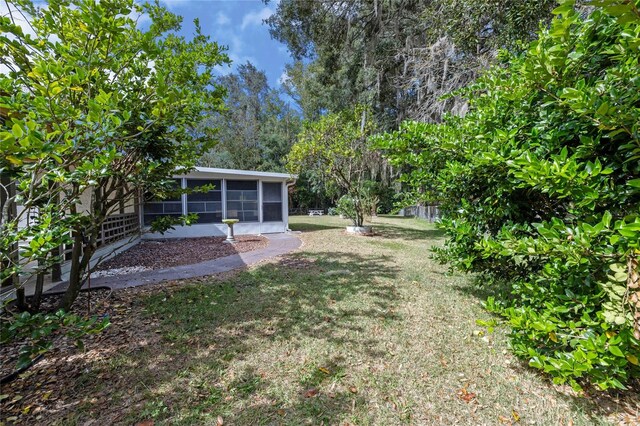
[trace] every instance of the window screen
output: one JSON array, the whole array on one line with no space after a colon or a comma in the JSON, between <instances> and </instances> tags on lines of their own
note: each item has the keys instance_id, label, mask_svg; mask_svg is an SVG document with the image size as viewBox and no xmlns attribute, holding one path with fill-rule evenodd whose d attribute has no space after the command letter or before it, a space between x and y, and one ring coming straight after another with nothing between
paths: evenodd
<instances>
[{"instance_id":1,"label":"window screen","mask_svg":"<svg viewBox=\"0 0 640 426\"><path fill-rule=\"evenodd\" d=\"M179 216L183 215L182 208L181 194L176 194L172 197L169 197L165 199L153 199L143 204L143 212L144 224L149 227L153 221L158 217L167 216ZM175 179L173 187L177 189L181 188L181 179Z\"/></svg>"},{"instance_id":2,"label":"window screen","mask_svg":"<svg viewBox=\"0 0 640 426\"><path fill-rule=\"evenodd\" d=\"M274 183L262 182L263 198L263 222L277 222L282 221L282 183Z\"/></svg>"},{"instance_id":3,"label":"window screen","mask_svg":"<svg viewBox=\"0 0 640 426\"><path fill-rule=\"evenodd\" d=\"M232 219L238 219L242 222L258 222L258 200L257 181L238 181L228 180L226 184L227 210L227 218Z\"/></svg>"},{"instance_id":4,"label":"window screen","mask_svg":"<svg viewBox=\"0 0 640 426\"><path fill-rule=\"evenodd\" d=\"M198 213L198 218L197 223L220 223L222 220L222 188L220 180L200 179L187 179L187 188L194 189L207 185L214 185L213 189L206 192L194 192L187 194L187 213Z\"/></svg>"}]
</instances>

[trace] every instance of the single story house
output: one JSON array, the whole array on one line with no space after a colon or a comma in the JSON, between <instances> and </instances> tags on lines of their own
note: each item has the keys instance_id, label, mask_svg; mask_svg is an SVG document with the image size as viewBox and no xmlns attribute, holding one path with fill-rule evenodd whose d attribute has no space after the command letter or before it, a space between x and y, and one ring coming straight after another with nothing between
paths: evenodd
<instances>
[{"instance_id":1,"label":"single story house","mask_svg":"<svg viewBox=\"0 0 640 426\"><path fill-rule=\"evenodd\" d=\"M296 177L289 174L203 167L197 167L186 175L174 176L177 185L182 188L194 188L213 184L213 189L207 192L192 192L170 199L145 201L140 208L140 223L147 227L157 216L170 215L178 216L193 213L198 213L198 222L187 226L178 226L162 235L154 233L144 233L142 238L177 238L227 235L227 225L222 223L222 219L238 219L239 223L234 226L235 235L252 234L281 233L288 231L288 188L294 184Z\"/></svg>"},{"instance_id":2,"label":"single story house","mask_svg":"<svg viewBox=\"0 0 640 426\"><path fill-rule=\"evenodd\" d=\"M294 184L297 177L289 174L214 168L197 167L186 175L174 176L177 185L181 188L192 188L213 184L213 189L207 192L195 192L182 194L173 199L143 201L143 197L137 196L123 201L113 213L108 216L102 225L97 243L98 249L92 258L91 265L108 258L135 245L142 239L180 238L214 236L225 236L227 232L227 225L222 223L222 219L238 219L239 223L234 225L235 235L279 233L288 232L288 188ZM149 232L149 225L157 217L167 215L178 216L190 213L198 213L198 222L188 226L179 226L162 234ZM52 281L68 278L72 246L59 247L63 261L52 270ZM21 216L21 225L25 226L37 213L37 209L32 209ZM91 195L89 191L81 195L80 211L90 204ZM22 212L22 206L16 206L17 212Z\"/></svg>"}]
</instances>

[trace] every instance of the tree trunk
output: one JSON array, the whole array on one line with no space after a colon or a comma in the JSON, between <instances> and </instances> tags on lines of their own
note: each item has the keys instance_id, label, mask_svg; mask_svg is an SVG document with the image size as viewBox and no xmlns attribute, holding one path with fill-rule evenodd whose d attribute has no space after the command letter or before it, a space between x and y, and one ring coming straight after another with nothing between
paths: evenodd
<instances>
[{"instance_id":1,"label":"tree trunk","mask_svg":"<svg viewBox=\"0 0 640 426\"><path fill-rule=\"evenodd\" d=\"M90 269L90 261L97 249L98 239L101 234L101 227L105 219L105 213L104 203L106 199L99 184L93 191L93 198L90 206L92 219L91 225L85 228L81 225L76 226L74 230L74 240L68 287L59 306L63 310L68 311L79 294L85 280L84 272ZM71 213L76 213L74 205Z\"/></svg>"},{"instance_id":2,"label":"tree trunk","mask_svg":"<svg viewBox=\"0 0 640 426\"><path fill-rule=\"evenodd\" d=\"M60 308L68 311L79 293L83 282L82 277L83 270L82 266L83 250L84 245L83 240L82 230L77 227L73 232L73 241L71 261L69 276L69 285L58 308Z\"/></svg>"},{"instance_id":3,"label":"tree trunk","mask_svg":"<svg viewBox=\"0 0 640 426\"><path fill-rule=\"evenodd\" d=\"M20 287L16 289L16 305L17 309L21 312L27 311L28 307L26 303L25 291L24 287Z\"/></svg>"},{"instance_id":4,"label":"tree trunk","mask_svg":"<svg viewBox=\"0 0 640 426\"><path fill-rule=\"evenodd\" d=\"M52 282L61 281L62 277L61 263L64 262L64 246L60 246L53 250L52 251L52 256L56 257L60 257L60 261L53 264L51 268L51 278Z\"/></svg>"},{"instance_id":5,"label":"tree trunk","mask_svg":"<svg viewBox=\"0 0 640 426\"><path fill-rule=\"evenodd\" d=\"M4 188L0 190L0 226L14 220L17 215L17 208L14 199L16 192L15 184L6 173L0 174L1 184ZM2 260L0 267L4 268L9 267L12 263L17 264L19 261L19 249L17 244L13 244L7 247L7 252L3 253ZM15 273L0 283L0 287L11 286L15 286L19 285L19 278Z\"/></svg>"},{"instance_id":6,"label":"tree trunk","mask_svg":"<svg viewBox=\"0 0 640 426\"><path fill-rule=\"evenodd\" d=\"M30 308L33 313L38 313L40 310L40 306L43 292L45 271L43 269L37 274L35 290L31 303Z\"/></svg>"}]
</instances>

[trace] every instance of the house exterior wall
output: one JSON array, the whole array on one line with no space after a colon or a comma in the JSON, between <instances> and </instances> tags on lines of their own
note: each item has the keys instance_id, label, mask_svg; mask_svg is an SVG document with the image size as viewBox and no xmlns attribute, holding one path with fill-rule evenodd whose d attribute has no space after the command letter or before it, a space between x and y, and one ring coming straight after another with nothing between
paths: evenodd
<instances>
[{"instance_id":1,"label":"house exterior wall","mask_svg":"<svg viewBox=\"0 0 640 426\"><path fill-rule=\"evenodd\" d=\"M280 233L288 231L288 187L292 182L293 177L287 174L254 172L234 170L199 168L193 172L186 175L175 176L176 179L180 179L181 187L186 188L186 179L198 179L221 180L222 217L227 219L227 181L257 181L257 195L258 221L241 221L233 226L235 235ZM143 234L143 239L182 238L213 236L226 236L228 226L223 223L199 223L188 226L179 226L162 234L148 232ZM263 201L263 183L279 183L281 192L282 221L264 221ZM187 213L187 194L182 194L182 213ZM141 223L144 223L144 204L141 210Z\"/></svg>"},{"instance_id":2,"label":"house exterior wall","mask_svg":"<svg viewBox=\"0 0 640 426\"><path fill-rule=\"evenodd\" d=\"M130 196L123 200L122 205L123 209L120 212L120 206L116 206L110 211L110 215L115 214L134 213L136 209L135 206L135 200L133 196ZM89 188L80 194L79 198L81 202L76 206L80 212L88 212L91 204L92 196L92 190ZM109 199L113 199L118 195L113 193Z\"/></svg>"}]
</instances>

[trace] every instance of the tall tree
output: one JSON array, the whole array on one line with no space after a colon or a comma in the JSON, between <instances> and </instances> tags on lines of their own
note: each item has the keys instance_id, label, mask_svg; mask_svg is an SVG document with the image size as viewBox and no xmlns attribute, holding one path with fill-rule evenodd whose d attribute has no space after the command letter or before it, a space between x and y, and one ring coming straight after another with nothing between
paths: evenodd
<instances>
[{"instance_id":1,"label":"tall tree","mask_svg":"<svg viewBox=\"0 0 640 426\"><path fill-rule=\"evenodd\" d=\"M311 60L311 64L292 66L289 71L300 99L301 108L312 118L323 110L339 111L356 102L374 106L382 125L394 127L405 118L440 120L441 113L462 106L454 100L440 101L441 96L468 83L494 59L496 49L515 47L518 39L529 40L534 37L540 21L548 21L555 0L530 1L526 0L511 0L506 2L457 0L453 1L433 0L282 0L278 5L276 13L267 20L273 37L285 43L296 60Z\"/></svg>"},{"instance_id":2,"label":"tall tree","mask_svg":"<svg viewBox=\"0 0 640 426\"><path fill-rule=\"evenodd\" d=\"M265 73L249 62L239 66L237 72L219 78L216 82L227 90L226 110L212 114L203 125L219 129L218 134L219 143L199 160L200 165L214 167L277 171L284 170L283 160L294 141L301 124L299 114L282 100L278 91L270 87Z\"/></svg>"}]
</instances>

